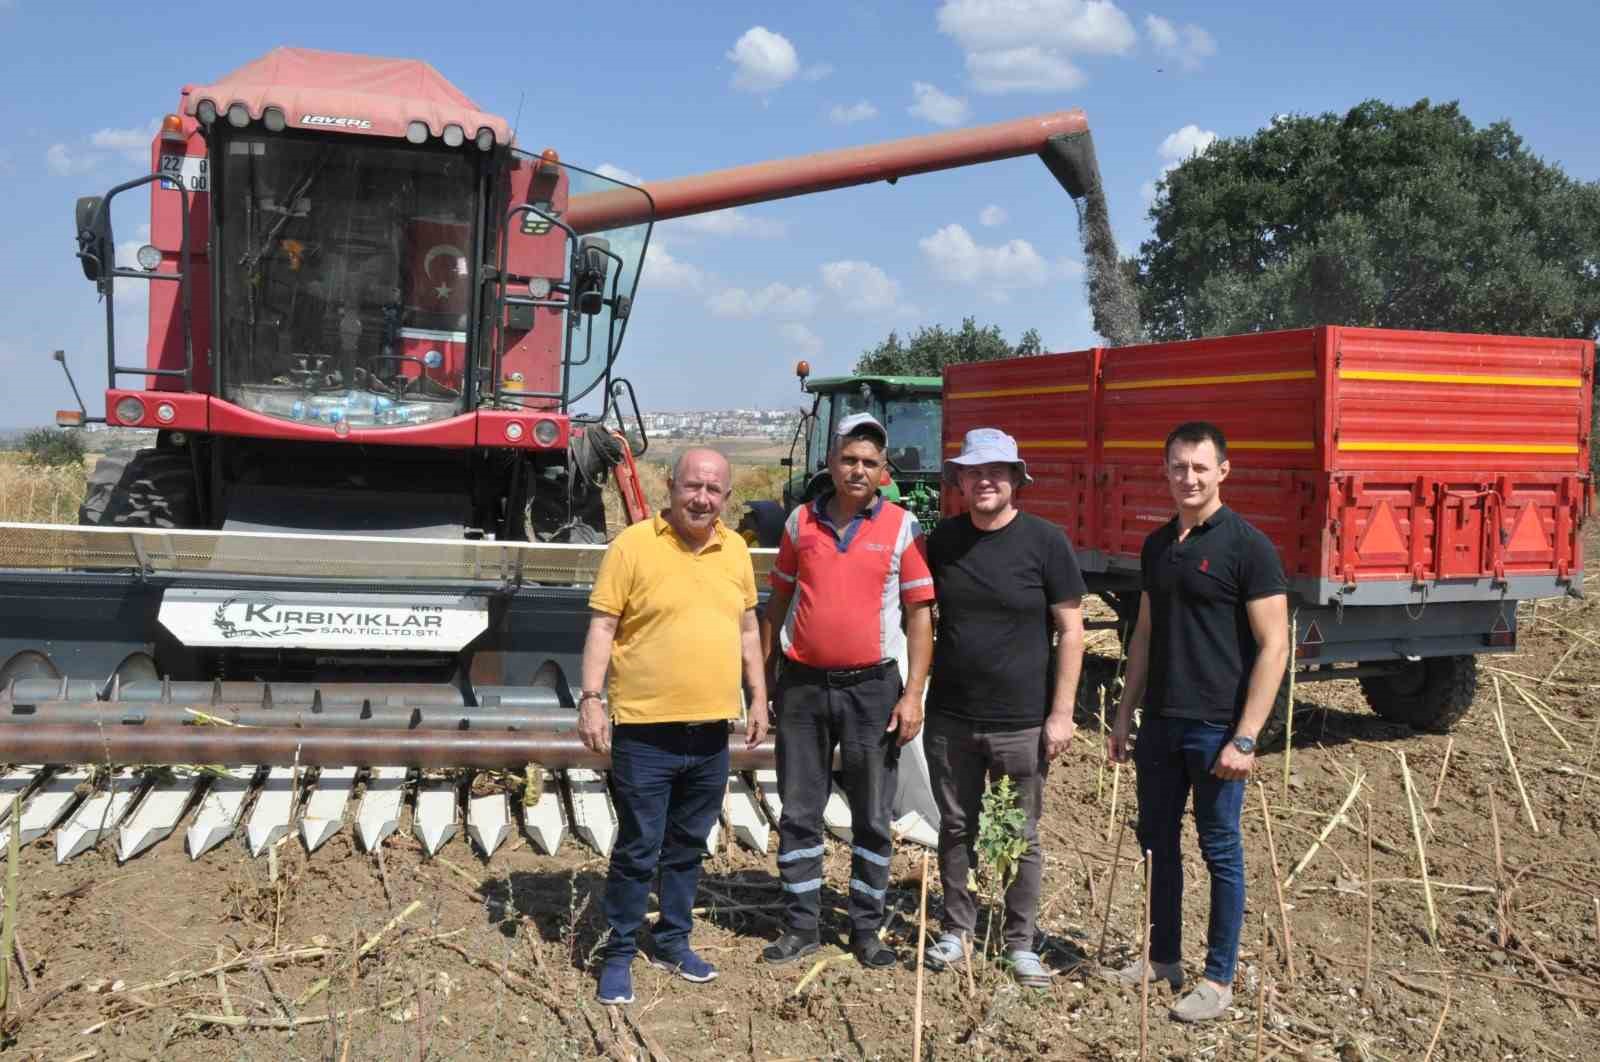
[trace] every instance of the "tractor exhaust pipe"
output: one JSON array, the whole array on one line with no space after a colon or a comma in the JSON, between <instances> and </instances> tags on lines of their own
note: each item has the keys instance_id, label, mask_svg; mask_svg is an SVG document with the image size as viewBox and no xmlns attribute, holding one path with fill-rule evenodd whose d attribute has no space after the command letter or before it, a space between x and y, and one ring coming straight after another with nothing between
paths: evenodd
<instances>
[{"instance_id":1,"label":"tractor exhaust pipe","mask_svg":"<svg viewBox=\"0 0 1600 1062\"><path fill-rule=\"evenodd\" d=\"M329 728L309 729L150 725L100 727L95 725L45 723L5 728L0 733L0 763L98 763L160 765L211 764L257 764L271 766L401 766L428 769L463 768L517 770L532 762L548 769L587 768L609 770L611 757L589 751L576 736L562 734L470 731L399 731ZM772 741L748 750L741 739L730 741L731 770L749 770L775 767L775 755Z\"/></svg>"}]
</instances>

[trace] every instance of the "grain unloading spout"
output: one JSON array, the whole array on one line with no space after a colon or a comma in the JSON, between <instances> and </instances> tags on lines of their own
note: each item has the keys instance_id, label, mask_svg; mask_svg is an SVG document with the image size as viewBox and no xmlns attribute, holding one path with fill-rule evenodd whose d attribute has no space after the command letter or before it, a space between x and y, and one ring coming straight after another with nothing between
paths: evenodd
<instances>
[{"instance_id":1,"label":"grain unloading spout","mask_svg":"<svg viewBox=\"0 0 1600 1062\"><path fill-rule=\"evenodd\" d=\"M1078 198L1100 185L1087 120L1082 110L1074 109L1044 115L753 164L686 177L644 183L654 209L648 216L638 196L630 191L607 191L573 198L566 220L581 234L652 219L658 221L881 181L895 182L903 177L1037 154L1071 195Z\"/></svg>"}]
</instances>

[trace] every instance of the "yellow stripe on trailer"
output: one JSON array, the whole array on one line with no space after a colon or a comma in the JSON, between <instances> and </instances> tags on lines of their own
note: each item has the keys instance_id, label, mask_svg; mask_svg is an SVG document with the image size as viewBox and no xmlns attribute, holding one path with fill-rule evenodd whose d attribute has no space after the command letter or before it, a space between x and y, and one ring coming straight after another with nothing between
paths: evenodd
<instances>
[{"instance_id":1,"label":"yellow stripe on trailer","mask_svg":"<svg viewBox=\"0 0 1600 1062\"><path fill-rule=\"evenodd\" d=\"M1500 375L1410 372L1381 370L1340 370L1340 379L1391 382L1407 382L1453 384L1488 386L1512 386L1558 388L1578 388L1583 384L1580 377L1540 377Z\"/></svg>"},{"instance_id":2,"label":"yellow stripe on trailer","mask_svg":"<svg viewBox=\"0 0 1600 1062\"><path fill-rule=\"evenodd\" d=\"M1141 389L1193 385L1238 384L1316 379L1315 370L1294 370L1277 372L1162 378L1114 382L1104 385L1107 391Z\"/></svg>"},{"instance_id":3,"label":"yellow stripe on trailer","mask_svg":"<svg viewBox=\"0 0 1600 1062\"><path fill-rule=\"evenodd\" d=\"M1445 442L1384 441L1342 441L1337 448L1344 451L1387 452L1419 452L1574 455L1580 452L1576 445L1556 444L1449 443Z\"/></svg>"},{"instance_id":4,"label":"yellow stripe on trailer","mask_svg":"<svg viewBox=\"0 0 1600 1062\"><path fill-rule=\"evenodd\" d=\"M1004 397L1038 396L1086 392L1089 388L1088 383L1035 388L1013 388L954 392L944 395L945 401L955 401Z\"/></svg>"},{"instance_id":5,"label":"yellow stripe on trailer","mask_svg":"<svg viewBox=\"0 0 1600 1062\"><path fill-rule=\"evenodd\" d=\"M1228 440L1228 450L1284 450L1307 451L1315 449L1315 443L1308 441L1270 440L1246 440L1240 441ZM1120 439L1105 441L1104 446L1108 449L1162 449L1165 440L1158 439L1142 440Z\"/></svg>"}]
</instances>

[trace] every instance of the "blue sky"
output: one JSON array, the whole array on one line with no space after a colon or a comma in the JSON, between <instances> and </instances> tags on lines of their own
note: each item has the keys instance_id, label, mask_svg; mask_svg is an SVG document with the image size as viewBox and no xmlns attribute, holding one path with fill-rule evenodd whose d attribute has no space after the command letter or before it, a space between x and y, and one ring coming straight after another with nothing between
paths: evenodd
<instances>
[{"instance_id":1,"label":"blue sky","mask_svg":"<svg viewBox=\"0 0 1600 1062\"><path fill-rule=\"evenodd\" d=\"M10 384L0 392L0 426L40 423L71 400L48 352L66 348L93 407L104 384L103 315L72 254L72 201L143 172L151 125L175 106L181 84L210 81L281 44L427 59L485 109L519 118L522 147L555 146L566 161L654 178L1082 106L1093 129L1118 236L1125 253L1148 235L1148 195L1161 170L1215 136L1249 135L1277 113L1342 111L1365 98L1457 100L1478 124L1508 118L1536 153L1585 181L1600 178L1600 141L1591 115L1597 87L1593 7L1586 3L1203 3L1090 0L952 0L923 3L696 4L622 3L575 6L416 3L125 4L0 0L0 32L9 61L0 74L0 176L6 253L0 257L0 357ZM1051 350L1093 342L1082 285L1074 207L1036 159L1027 158L658 225L622 361L647 407L661 410L796 403L792 361L806 355L818 371L841 371L891 330L976 317L1015 336L1036 326ZM120 240L139 235L119 217Z\"/></svg>"}]
</instances>

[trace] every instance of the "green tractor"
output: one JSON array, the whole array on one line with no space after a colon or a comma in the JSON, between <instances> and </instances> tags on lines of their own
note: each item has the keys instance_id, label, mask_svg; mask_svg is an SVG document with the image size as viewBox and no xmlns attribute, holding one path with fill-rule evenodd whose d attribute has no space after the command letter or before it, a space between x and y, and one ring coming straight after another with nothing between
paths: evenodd
<instances>
[{"instance_id":1,"label":"green tractor","mask_svg":"<svg viewBox=\"0 0 1600 1062\"><path fill-rule=\"evenodd\" d=\"M798 423L788 456L780 463L791 470L781 501L763 500L748 502L738 530L754 545L777 547L788 512L800 504L809 502L830 485L826 467L828 446L838 420L853 413L869 412L885 424L889 437L888 459L890 480L881 487L883 496L912 510L927 531L938 521L941 474L941 379L937 377L858 375L810 379L810 365L802 360L795 368L804 392L814 396L811 408Z\"/></svg>"}]
</instances>

